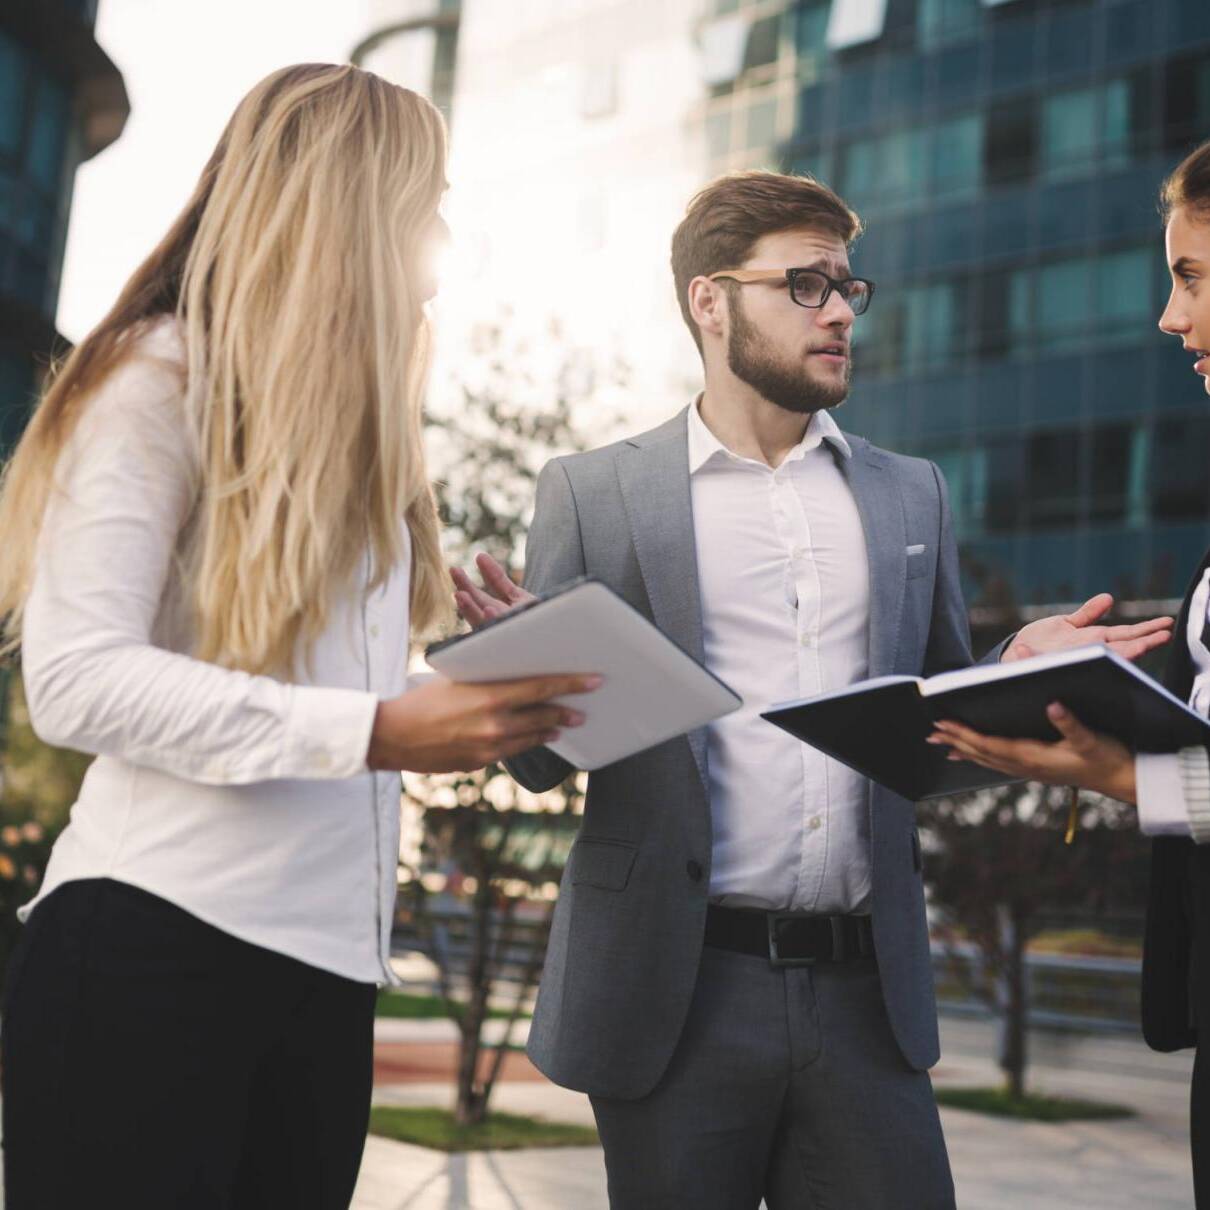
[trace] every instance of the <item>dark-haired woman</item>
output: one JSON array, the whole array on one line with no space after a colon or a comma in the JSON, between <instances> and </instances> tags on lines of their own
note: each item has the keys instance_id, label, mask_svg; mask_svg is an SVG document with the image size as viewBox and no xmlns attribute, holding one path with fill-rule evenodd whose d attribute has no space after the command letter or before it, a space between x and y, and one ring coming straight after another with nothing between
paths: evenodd
<instances>
[{"instance_id":1,"label":"dark-haired woman","mask_svg":"<svg viewBox=\"0 0 1210 1210\"><path fill-rule=\"evenodd\" d=\"M1196 1204L1210 1208L1210 1050L1199 1047L1200 1031L1210 1031L1210 754L1200 745L1166 756L1136 755L1114 739L1091 732L1057 702L1050 707L1050 718L1063 738L1054 745L981 736L953 722L940 723L933 740L951 747L953 758L966 758L1006 773L1048 783L1078 785L1137 805L1142 830L1155 838L1143 964L1142 1025L1147 1044L1162 1052L1197 1046L1191 1102L1191 1131ZM1167 260L1172 281L1171 295L1158 325L1164 332L1180 338L1205 389L1210 394L1210 142L1188 155L1165 183L1162 193ZM1203 715L1210 715L1210 550L1191 581L1178 624L1165 680L1167 687Z\"/></svg>"}]
</instances>

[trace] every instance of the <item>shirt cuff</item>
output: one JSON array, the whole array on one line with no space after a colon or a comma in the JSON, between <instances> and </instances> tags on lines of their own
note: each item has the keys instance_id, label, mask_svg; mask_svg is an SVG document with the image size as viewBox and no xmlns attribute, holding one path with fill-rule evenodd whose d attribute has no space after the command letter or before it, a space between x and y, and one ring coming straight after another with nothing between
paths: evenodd
<instances>
[{"instance_id":1,"label":"shirt cuff","mask_svg":"<svg viewBox=\"0 0 1210 1210\"><path fill-rule=\"evenodd\" d=\"M1178 758L1190 833L1197 844L1210 843L1210 756L1204 746L1196 745L1181 749Z\"/></svg>"},{"instance_id":2,"label":"shirt cuff","mask_svg":"<svg viewBox=\"0 0 1210 1210\"><path fill-rule=\"evenodd\" d=\"M1150 836L1190 836L1190 820L1186 802L1180 760L1177 754L1141 754L1136 755L1136 784L1139 821L1142 832Z\"/></svg>"},{"instance_id":3,"label":"shirt cuff","mask_svg":"<svg viewBox=\"0 0 1210 1210\"><path fill-rule=\"evenodd\" d=\"M282 771L282 776L321 779L339 779L367 772L367 756L379 699L372 693L334 688L292 685L286 745L290 767Z\"/></svg>"}]
</instances>

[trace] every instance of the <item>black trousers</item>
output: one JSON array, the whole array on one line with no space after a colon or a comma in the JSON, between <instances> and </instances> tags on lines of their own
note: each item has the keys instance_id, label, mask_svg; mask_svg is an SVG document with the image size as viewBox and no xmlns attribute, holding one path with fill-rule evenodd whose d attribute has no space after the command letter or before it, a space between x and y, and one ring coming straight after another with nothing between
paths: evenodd
<instances>
[{"instance_id":1,"label":"black trousers","mask_svg":"<svg viewBox=\"0 0 1210 1210\"><path fill-rule=\"evenodd\" d=\"M83 880L62 885L34 910L10 967L1 1028L4 1166L7 1210L76 1210L84 1205L126 1210L343 1210L350 1202L363 1150L372 1084L374 985L352 981L237 939L152 894L113 880Z\"/></svg>"}]
</instances>

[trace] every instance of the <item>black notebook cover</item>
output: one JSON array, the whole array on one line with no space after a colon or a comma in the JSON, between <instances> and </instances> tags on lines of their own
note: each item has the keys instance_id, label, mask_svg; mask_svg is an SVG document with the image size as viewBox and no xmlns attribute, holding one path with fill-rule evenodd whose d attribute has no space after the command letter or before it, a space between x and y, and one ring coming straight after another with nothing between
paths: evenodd
<instances>
[{"instance_id":1,"label":"black notebook cover","mask_svg":"<svg viewBox=\"0 0 1210 1210\"><path fill-rule=\"evenodd\" d=\"M917 800L1009 783L1014 779L971 763L947 761L946 750L924 742L936 720L952 718L986 734L1054 741L1060 737L1046 717L1046 706L1059 700L1090 728L1116 737L1136 751L1163 753L1210 741L1210 725L1143 672L1106 649L1099 646L940 676L923 682L915 678L883 678L797 702L780 704L761 714L763 718L908 799ZM967 681L947 688L948 681Z\"/></svg>"}]
</instances>

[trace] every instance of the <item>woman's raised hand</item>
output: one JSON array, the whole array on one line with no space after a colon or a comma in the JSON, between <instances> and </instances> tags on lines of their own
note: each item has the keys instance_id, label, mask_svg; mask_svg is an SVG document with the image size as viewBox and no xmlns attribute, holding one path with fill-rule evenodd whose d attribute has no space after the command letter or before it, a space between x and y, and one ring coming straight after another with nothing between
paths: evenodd
<instances>
[{"instance_id":1,"label":"woman's raised hand","mask_svg":"<svg viewBox=\"0 0 1210 1210\"><path fill-rule=\"evenodd\" d=\"M456 683L439 678L378 705L366 763L373 769L432 773L470 771L554 741L562 728L580 726L585 719L581 711L556 704L551 699L589 693L604 683L600 676L564 675L475 684Z\"/></svg>"}]
</instances>

